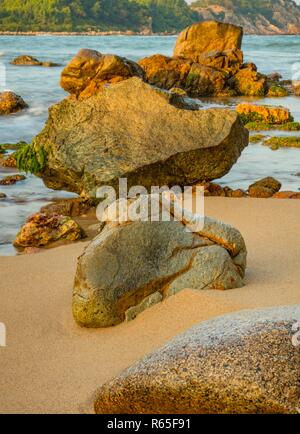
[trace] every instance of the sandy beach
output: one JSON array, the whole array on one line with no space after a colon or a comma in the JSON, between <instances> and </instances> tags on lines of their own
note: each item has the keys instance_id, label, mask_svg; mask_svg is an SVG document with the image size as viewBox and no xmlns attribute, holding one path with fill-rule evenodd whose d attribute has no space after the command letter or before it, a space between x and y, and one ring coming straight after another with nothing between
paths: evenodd
<instances>
[{"instance_id":1,"label":"sandy beach","mask_svg":"<svg viewBox=\"0 0 300 434\"><path fill-rule=\"evenodd\" d=\"M245 238L249 254L245 288L226 291L193 291L188 289L146 311L135 320L113 328L97 330L82 329L74 323L71 312L72 287L77 258L87 243L79 243L49 250L39 254L0 258L0 290L1 296L0 319L7 327L7 347L0 347L0 413L83 413L92 411L91 403L93 394L97 388L131 364L196 323L229 312L256 307L300 304L300 267L300 237L299 224L300 200L206 198L206 214L227 222L239 229Z\"/></svg>"}]
</instances>

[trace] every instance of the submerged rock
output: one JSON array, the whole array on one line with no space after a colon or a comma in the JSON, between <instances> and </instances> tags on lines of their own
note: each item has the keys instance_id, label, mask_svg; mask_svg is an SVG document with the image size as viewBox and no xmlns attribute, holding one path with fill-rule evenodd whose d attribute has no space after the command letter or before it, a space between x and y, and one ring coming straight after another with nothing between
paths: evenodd
<instances>
[{"instance_id":1,"label":"submerged rock","mask_svg":"<svg viewBox=\"0 0 300 434\"><path fill-rule=\"evenodd\" d=\"M1 155L0 156L0 166L2 167L17 168L16 161L13 154L10 155L6 156L5 157Z\"/></svg>"},{"instance_id":2,"label":"submerged rock","mask_svg":"<svg viewBox=\"0 0 300 434\"><path fill-rule=\"evenodd\" d=\"M125 58L115 55L102 54L95 50L81 49L78 53L71 61L63 71L61 77L61 85L63 89L70 93L82 98L86 98L102 90L105 85L122 81L134 76L143 78L143 71L138 64Z\"/></svg>"},{"instance_id":3,"label":"submerged rock","mask_svg":"<svg viewBox=\"0 0 300 434\"><path fill-rule=\"evenodd\" d=\"M263 179L256 182L249 186L248 192L249 192L250 197L263 198L269 198L271 197L281 189L281 184L279 181L272 177L267 177Z\"/></svg>"},{"instance_id":4,"label":"submerged rock","mask_svg":"<svg viewBox=\"0 0 300 434\"><path fill-rule=\"evenodd\" d=\"M268 146L273 150L277 150L283 147L291 147L300 148L300 137L298 136L290 136L286 137L272 137L264 141L264 145Z\"/></svg>"},{"instance_id":5,"label":"submerged rock","mask_svg":"<svg viewBox=\"0 0 300 434\"><path fill-rule=\"evenodd\" d=\"M73 315L79 325L87 327L104 327L115 326L126 319L131 319L144 309L186 288L224 290L243 286L247 255L245 243L239 231L230 226L210 218L205 218L203 228L195 233L188 230L189 224L196 217L192 214L181 221L126 221L122 224L109 219L103 230L89 245L78 261L73 296Z\"/></svg>"},{"instance_id":6,"label":"submerged rock","mask_svg":"<svg viewBox=\"0 0 300 434\"><path fill-rule=\"evenodd\" d=\"M22 98L14 93L10 91L6 91L4 92L0 92L0 115L7 115L18 112L28 107L28 106Z\"/></svg>"},{"instance_id":7,"label":"submerged rock","mask_svg":"<svg viewBox=\"0 0 300 434\"><path fill-rule=\"evenodd\" d=\"M17 57L10 62L12 65L21 66L36 66L53 67L60 66L59 64L47 61L46 62L42 62L35 58L29 55L22 55Z\"/></svg>"},{"instance_id":8,"label":"submerged rock","mask_svg":"<svg viewBox=\"0 0 300 434\"><path fill-rule=\"evenodd\" d=\"M277 308L243 311L203 322L172 340L101 387L97 394L95 402L95 411L99 414L236 414L250 413L261 414L277 413L282 414L299 413L300 392L299 388L300 354L295 326L300 317L300 306L290 306Z\"/></svg>"},{"instance_id":9,"label":"submerged rock","mask_svg":"<svg viewBox=\"0 0 300 434\"><path fill-rule=\"evenodd\" d=\"M19 247L39 247L48 246L54 242L63 241L75 241L83 238L83 231L77 223L69 217L55 214L50 215L41 213L37 213L29 218L18 234L14 242L14 246Z\"/></svg>"},{"instance_id":10,"label":"submerged rock","mask_svg":"<svg viewBox=\"0 0 300 434\"><path fill-rule=\"evenodd\" d=\"M247 103L243 103L238 105L236 109L242 118L245 125L251 122L264 122L271 125L278 125L293 122L293 118L288 108L283 107L279 106L275 106L259 105Z\"/></svg>"},{"instance_id":11,"label":"submerged rock","mask_svg":"<svg viewBox=\"0 0 300 434\"><path fill-rule=\"evenodd\" d=\"M7 197L6 194L5 194L1 192L0 193L0 200L5 199Z\"/></svg>"},{"instance_id":12,"label":"submerged rock","mask_svg":"<svg viewBox=\"0 0 300 434\"><path fill-rule=\"evenodd\" d=\"M237 113L226 109L192 110L179 109L170 104L170 100L158 91L138 78L135 77L109 87L87 99L79 100L68 98L51 108L48 121L44 129L34 140L33 146L37 153L41 147L47 151L47 162L41 176L49 188L70 190L91 197L95 197L97 188L103 185L118 186L119 178L127 178L129 188L135 184L147 187L167 185L191 185L199 181L220 178L228 172L248 143L248 131L244 129Z\"/></svg>"},{"instance_id":13,"label":"submerged rock","mask_svg":"<svg viewBox=\"0 0 300 434\"><path fill-rule=\"evenodd\" d=\"M23 175L15 174L17 175L13 175L7 176L4 178L0 180L0 185L13 185L20 181L22 181L26 179L27 178Z\"/></svg>"}]
</instances>

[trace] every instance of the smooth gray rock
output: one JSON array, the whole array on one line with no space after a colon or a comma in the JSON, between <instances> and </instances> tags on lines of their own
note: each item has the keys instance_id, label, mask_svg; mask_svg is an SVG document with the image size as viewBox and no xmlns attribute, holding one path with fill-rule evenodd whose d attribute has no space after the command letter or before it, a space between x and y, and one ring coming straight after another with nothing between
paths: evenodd
<instances>
[{"instance_id":1,"label":"smooth gray rock","mask_svg":"<svg viewBox=\"0 0 300 434\"><path fill-rule=\"evenodd\" d=\"M215 289L224 290L243 286L247 252L244 240L237 229L206 217L203 229L196 233L187 231L186 224L180 221L141 221L127 222L123 224L107 223L103 230L88 246L78 261L73 294L73 316L79 325L89 327L103 327L114 326L139 313L152 304L148 297L158 292L163 299L185 288L198 289Z\"/></svg>"}]
</instances>

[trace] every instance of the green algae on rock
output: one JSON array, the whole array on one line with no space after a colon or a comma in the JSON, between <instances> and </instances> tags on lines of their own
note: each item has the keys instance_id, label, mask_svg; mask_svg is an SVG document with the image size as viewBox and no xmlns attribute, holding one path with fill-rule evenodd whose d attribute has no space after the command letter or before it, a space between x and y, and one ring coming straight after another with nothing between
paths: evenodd
<instances>
[{"instance_id":1,"label":"green algae on rock","mask_svg":"<svg viewBox=\"0 0 300 434\"><path fill-rule=\"evenodd\" d=\"M265 138L266 136L262 134L257 134L255 135L250 135L249 140L250 143L257 143L262 142Z\"/></svg>"},{"instance_id":2,"label":"green algae on rock","mask_svg":"<svg viewBox=\"0 0 300 434\"><path fill-rule=\"evenodd\" d=\"M289 109L284 107L279 106L259 105L247 103L242 103L237 106L236 109L245 125L251 122L264 122L267 124L279 125L295 121L294 120Z\"/></svg>"},{"instance_id":3,"label":"green algae on rock","mask_svg":"<svg viewBox=\"0 0 300 434\"><path fill-rule=\"evenodd\" d=\"M43 145L38 148L39 149L35 148L33 144L26 144L26 143L18 149L14 154L14 158L17 166L19 170L28 173L37 174L41 172L45 168L47 162L48 154L45 149Z\"/></svg>"},{"instance_id":4,"label":"green algae on rock","mask_svg":"<svg viewBox=\"0 0 300 434\"><path fill-rule=\"evenodd\" d=\"M300 122L289 122L282 124L271 124L269 123L252 121L245 124L245 128L249 130L250 131L268 131L272 130L287 131L300 131Z\"/></svg>"},{"instance_id":5,"label":"green algae on rock","mask_svg":"<svg viewBox=\"0 0 300 434\"><path fill-rule=\"evenodd\" d=\"M272 137L264 141L264 145L268 146L273 150L277 150L282 147L291 147L300 148L300 137L298 136L293 137L289 136L287 137Z\"/></svg>"},{"instance_id":6,"label":"green algae on rock","mask_svg":"<svg viewBox=\"0 0 300 434\"><path fill-rule=\"evenodd\" d=\"M300 352L294 345L293 327L300 319L300 306L289 306L264 309L242 311L209 320L201 323L175 338L100 387L96 395L94 411L98 414L253 414L295 414L300 412L299 406L300 394L299 388Z\"/></svg>"}]
</instances>

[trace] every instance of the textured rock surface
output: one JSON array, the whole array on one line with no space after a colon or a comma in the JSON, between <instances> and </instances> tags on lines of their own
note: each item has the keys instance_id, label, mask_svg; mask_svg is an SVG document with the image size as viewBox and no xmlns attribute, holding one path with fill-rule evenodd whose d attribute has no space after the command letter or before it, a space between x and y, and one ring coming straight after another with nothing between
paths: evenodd
<instances>
[{"instance_id":1,"label":"textured rock surface","mask_svg":"<svg viewBox=\"0 0 300 434\"><path fill-rule=\"evenodd\" d=\"M267 177L263 179L256 182L249 186L249 189L248 189L250 197L264 198L268 198L271 197L281 189L281 183L272 177Z\"/></svg>"},{"instance_id":2,"label":"textured rock surface","mask_svg":"<svg viewBox=\"0 0 300 434\"><path fill-rule=\"evenodd\" d=\"M147 81L151 84L164 89L169 89L176 87L183 89L192 97L210 96L220 94L224 91L226 84L226 75L223 71L219 71L211 67L192 62L191 60L178 58L173 58L160 55L155 55L148 58L142 59L139 63L144 70Z\"/></svg>"},{"instance_id":3,"label":"textured rock surface","mask_svg":"<svg viewBox=\"0 0 300 434\"><path fill-rule=\"evenodd\" d=\"M59 215L55 214L49 215L38 213L29 218L18 234L14 242L15 247L38 247L47 246L58 241L75 241L81 239L83 236L82 230L76 222L69 217Z\"/></svg>"},{"instance_id":4,"label":"textured rock surface","mask_svg":"<svg viewBox=\"0 0 300 434\"><path fill-rule=\"evenodd\" d=\"M197 233L186 231L186 224L179 221L158 221L150 222L140 221L128 222L124 224L108 223L101 232L88 246L78 262L73 295L73 315L79 325L89 327L103 327L114 326L135 315L153 303L151 295L159 293L161 298L165 298L185 288L200 289L217 289L224 290L243 286L247 252L243 238L235 228L207 217L203 229Z\"/></svg>"},{"instance_id":5,"label":"textured rock surface","mask_svg":"<svg viewBox=\"0 0 300 434\"><path fill-rule=\"evenodd\" d=\"M65 189L95 197L97 187L104 185L117 186L119 177L127 177L129 186L140 185L147 187L155 185L191 185L200 180L211 180L225 175L236 161L244 148L248 143L248 131L244 129L237 114L229 110L216 109L195 111L175 108L163 95L137 77L118 83L91 97L80 101L68 98L51 108L48 121L44 129L32 143L37 152L42 146L48 153L47 164L42 176L47 186L57 189Z\"/></svg>"},{"instance_id":6,"label":"textured rock surface","mask_svg":"<svg viewBox=\"0 0 300 434\"><path fill-rule=\"evenodd\" d=\"M267 89L267 81L265 77L257 71L255 64L245 64L229 81L230 87L234 89L238 95L255 96L264 96Z\"/></svg>"},{"instance_id":7,"label":"textured rock surface","mask_svg":"<svg viewBox=\"0 0 300 434\"><path fill-rule=\"evenodd\" d=\"M6 91L4 92L0 92L0 115L6 115L18 112L25 108L29 107L28 106L22 98L14 93L10 91Z\"/></svg>"},{"instance_id":8,"label":"textured rock surface","mask_svg":"<svg viewBox=\"0 0 300 434\"><path fill-rule=\"evenodd\" d=\"M207 22L198 23L191 26L182 31L177 39L174 51L174 56L184 57L192 60L198 62L202 55L216 50L223 52L227 50L232 50L241 49L243 33L243 29L240 27L215 21L205 21Z\"/></svg>"},{"instance_id":9,"label":"textured rock surface","mask_svg":"<svg viewBox=\"0 0 300 434\"><path fill-rule=\"evenodd\" d=\"M115 55L103 55L97 51L86 49L81 49L78 53L67 66L62 73L61 80L61 86L68 92L82 98L88 97L102 89L106 84L119 82L134 76L143 77L143 72L139 65L134 62L122 57Z\"/></svg>"},{"instance_id":10,"label":"textured rock surface","mask_svg":"<svg viewBox=\"0 0 300 434\"><path fill-rule=\"evenodd\" d=\"M300 306L292 306L239 312L201 323L168 343L100 388L95 403L96 413L122 414L147 413L157 414L208 413L299 413L300 391L299 385L300 377L300 349L292 345L293 327L300 317Z\"/></svg>"},{"instance_id":11,"label":"textured rock surface","mask_svg":"<svg viewBox=\"0 0 300 434\"><path fill-rule=\"evenodd\" d=\"M198 57L198 62L203 65L206 65L219 70L225 71L226 73L233 74L237 73L243 63L243 52L239 49L227 49L229 50L222 51L216 50L205 53Z\"/></svg>"}]
</instances>

